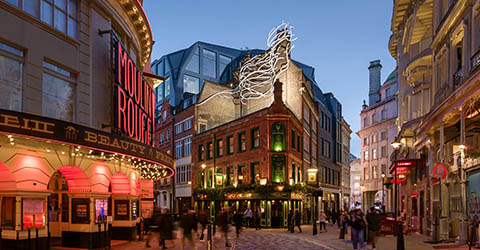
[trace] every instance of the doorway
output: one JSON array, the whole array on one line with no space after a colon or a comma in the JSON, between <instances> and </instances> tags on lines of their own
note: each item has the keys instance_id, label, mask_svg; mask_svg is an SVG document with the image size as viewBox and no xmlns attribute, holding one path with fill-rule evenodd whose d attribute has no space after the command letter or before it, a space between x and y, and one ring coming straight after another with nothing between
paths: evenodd
<instances>
[{"instance_id":1,"label":"doorway","mask_svg":"<svg viewBox=\"0 0 480 250\"><path fill-rule=\"evenodd\" d=\"M48 230L51 236L51 245L56 246L61 245L62 229L68 227L69 217L69 206L68 187L67 182L64 175L57 170L52 176L49 182L48 186L48 190L52 192L48 199Z\"/></svg>"}]
</instances>

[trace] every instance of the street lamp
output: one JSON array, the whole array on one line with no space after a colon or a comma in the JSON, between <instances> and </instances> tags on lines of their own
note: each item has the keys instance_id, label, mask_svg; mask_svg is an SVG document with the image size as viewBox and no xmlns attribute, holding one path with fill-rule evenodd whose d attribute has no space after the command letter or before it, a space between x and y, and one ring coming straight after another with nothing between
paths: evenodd
<instances>
[{"instance_id":1,"label":"street lamp","mask_svg":"<svg viewBox=\"0 0 480 250\"><path fill-rule=\"evenodd\" d=\"M202 172L203 170L204 180L204 188L208 187L207 186L206 172L204 171L206 167L206 164L201 164Z\"/></svg>"},{"instance_id":2,"label":"street lamp","mask_svg":"<svg viewBox=\"0 0 480 250\"><path fill-rule=\"evenodd\" d=\"M397 250L403 250L405 249L404 244L403 231L403 227L402 222L398 220L398 185L397 164L397 152L401 145L401 143L396 140L395 141L391 143L392 147L394 148L394 152L395 176L395 220L396 220L398 224L397 239Z\"/></svg>"}]
</instances>

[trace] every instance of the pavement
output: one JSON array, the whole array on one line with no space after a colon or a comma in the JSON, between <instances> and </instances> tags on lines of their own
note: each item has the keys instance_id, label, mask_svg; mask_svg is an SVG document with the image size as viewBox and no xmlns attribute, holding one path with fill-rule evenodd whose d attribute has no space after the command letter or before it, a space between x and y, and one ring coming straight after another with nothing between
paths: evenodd
<instances>
[{"instance_id":1,"label":"pavement","mask_svg":"<svg viewBox=\"0 0 480 250\"><path fill-rule=\"evenodd\" d=\"M241 250L250 250L259 249L263 250L272 249L284 250L295 249L305 249L334 250L353 249L349 234L345 236L345 239L339 239L339 229L335 226L327 226L328 232L313 235L311 225L304 225L300 234L297 227L295 233L291 233L284 229L260 229L262 230L246 229L242 230L240 238L236 240L234 231L230 232L231 247L226 247L219 231L217 236L213 238L213 249L230 250L238 249ZM431 244L424 242L429 240L424 236L413 233L409 235L405 235L405 250L412 250L440 249L459 250L464 250L469 248L465 246L459 246L453 243ZM155 250L161 249L156 234L150 242L151 248L145 248L145 241L133 241L129 242L121 241L112 241L112 250L126 250L149 249ZM396 237L390 236L380 236L377 242L377 249L382 250L396 250ZM167 241L167 249L181 249L181 239L178 239L178 232L177 239L173 240ZM206 250L206 241L201 242L195 234L194 239L196 249L201 250ZM191 249L189 245L186 243L185 249ZM371 244L364 249L372 249Z\"/></svg>"}]
</instances>

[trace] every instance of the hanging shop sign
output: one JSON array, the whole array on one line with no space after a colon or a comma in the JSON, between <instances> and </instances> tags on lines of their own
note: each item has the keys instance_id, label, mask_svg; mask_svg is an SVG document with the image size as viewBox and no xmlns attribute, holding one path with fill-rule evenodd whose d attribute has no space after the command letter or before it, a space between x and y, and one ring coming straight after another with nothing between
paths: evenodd
<instances>
[{"instance_id":1,"label":"hanging shop sign","mask_svg":"<svg viewBox=\"0 0 480 250\"><path fill-rule=\"evenodd\" d=\"M153 143L154 119L154 114L155 100L153 90L145 79L142 72L135 64L135 60L132 59L120 42L113 39L112 47L114 48L113 55L114 71L115 75L114 98L114 124L116 128L120 129L122 133L142 143L152 145Z\"/></svg>"},{"instance_id":2,"label":"hanging shop sign","mask_svg":"<svg viewBox=\"0 0 480 250\"><path fill-rule=\"evenodd\" d=\"M444 179L446 178L448 174L448 170L447 169L442 163L439 163L435 165L432 172L433 177L438 178Z\"/></svg>"},{"instance_id":3,"label":"hanging shop sign","mask_svg":"<svg viewBox=\"0 0 480 250\"><path fill-rule=\"evenodd\" d=\"M395 168L397 168L397 173L398 175L402 174L406 175L409 169L418 167L422 166L423 162L422 159L409 159L405 160L399 160L392 162L392 166L391 164L389 171L390 171L390 174L395 174Z\"/></svg>"},{"instance_id":4,"label":"hanging shop sign","mask_svg":"<svg viewBox=\"0 0 480 250\"><path fill-rule=\"evenodd\" d=\"M97 150L102 150L107 152L123 154L127 156L137 157L158 164L166 166L165 170L166 172L164 176L168 176L173 175L173 170L169 167L173 165L173 158L166 154L149 145L127 138L64 121L30 114L0 109L0 133L20 135L35 138L60 142L77 146L82 146Z\"/></svg>"}]
</instances>

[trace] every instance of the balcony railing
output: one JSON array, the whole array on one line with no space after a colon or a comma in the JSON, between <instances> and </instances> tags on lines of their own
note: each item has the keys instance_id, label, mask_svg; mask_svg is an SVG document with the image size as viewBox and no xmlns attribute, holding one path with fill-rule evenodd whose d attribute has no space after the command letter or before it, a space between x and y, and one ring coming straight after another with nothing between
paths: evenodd
<instances>
[{"instance_id":1,"label":"balcony railing","mask_svg":"<svg viewBox=\"0 0 480 250\"><path fill-rule=\"evenodd\" d=\"M480 64L480 48L471 58L471 70L473 71L477 69Z\"/></svg>"}]
</instances>

